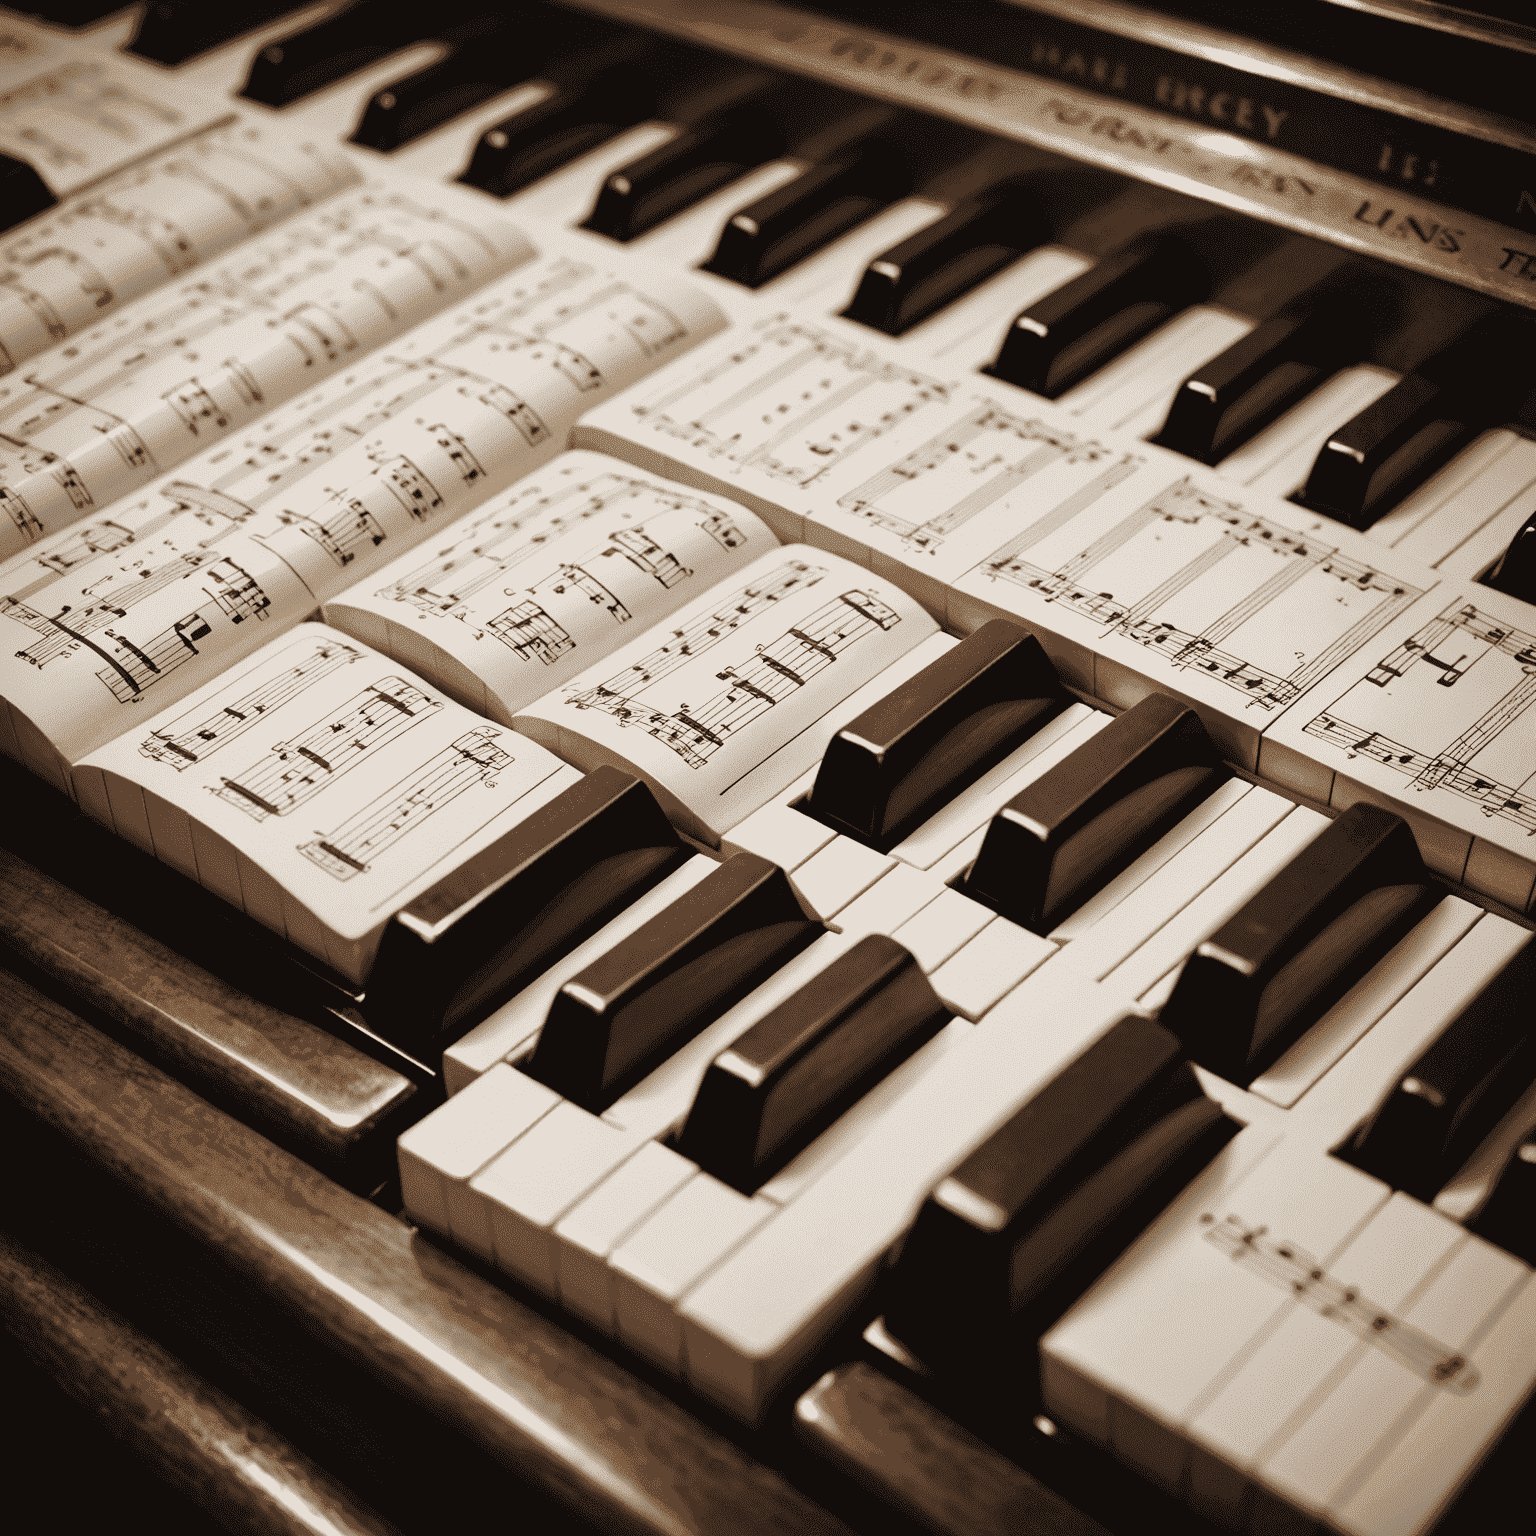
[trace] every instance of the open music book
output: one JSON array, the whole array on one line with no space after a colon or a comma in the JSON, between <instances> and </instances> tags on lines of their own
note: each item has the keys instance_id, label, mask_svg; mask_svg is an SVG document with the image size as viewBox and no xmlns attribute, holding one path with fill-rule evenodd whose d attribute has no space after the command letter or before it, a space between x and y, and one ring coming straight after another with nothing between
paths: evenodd
<instances>
[{"instance_id":1,"label":"open music book","mask_svg":"<svg viewBox=\"0 0 1536 1536\"><path fill-rule=\"evenodd\" d=\"M464 709L395 663L322 624L304 623L189 697L98 751L75 769L80 804L91 816L357 983L365 981L385 926L397 909L582 777L545 749Z\"/></svg>"},{"instance_id":2,"label":"open music book","mask_svg":"<svg viewBox=\"0 0 1536 1536\"><path fill-rule=\"evenodd\" d=\"M938 630L933 618L894 583L848 561L803 544L768 551L752 564L515 715L514 726L584 769L610 765L645 778L674 824L702 842L717 846L724 832L817 763L829 737L844 721L828 722L835 708Z\"/></svg>"},{"instance_id":3,"label":"open music book","mask_svg":"<svg viewBox=\"0 0 1536 1536\"><path fill-rule=\"evenodd\" d=\"M572 243L482 288L472 299L376 352L128 500L36 544L0 572L0 628L14 640L0 649L0 748L67 791L69 766L127 729L135 718L174 703L333 597L559 454L579 413L725 326L715 303L680 276L630 259L612 269L593 260L591 244Z\"/></svg>"},{"instance_id":4,"label":"open music book","mask_svg":"<svg viewBox=\"0 0 1536 1536\"><path fill-rule=\"evenodd\" d=\"M463 189L393 176L343 193L185 280L134 300L0 382L0 558L126 495L284 401L536 255L526 236Z\"/></svg>"},{"instance_id":5,"label":"open music book","mask_svg":"<svg viewBox=\"0 0 1536 1536\"><path fill-rule=\"evenodd\" d=\"M1533 815L1527 805L1536 735L1529 683L1536 610L1464 580L1451 580L1383 543L1126 434L1093 430L1061 408L996 380L935 376L932 363L841 322L813 323L766 313L588 414L572 440L749 505L781 536L842 553L895 580L961 634L998 615L1034 629L1069 684L1123 707L1157 689L1191 702L1232 761L1328 803L1379 796L1413 821L1425 856L1437 871L1523 908L1536 878ZM1423 689L1431 681L1440 719L1453 686L1468 697L1453 731L1425 733Z\"/></svg>"},{"instance_id":6,"label":"open music book","mask_svg":"<svg viewBox=\"0 0 1536 1536\"><path fill-rule=\"evenodd\" d=\"M323 605L325 621L401 661L461 703L508 726L516 712L778 545L762 521L732 501L699 494L601 454L567 452L454 525L430 548L410 553Z\"/></svg>"},{"instance_id":7,"label":"open music book","mask_svg":"<svg viewBox=\"0 0 1536 1536\"><path fill-rule=\"evenodd\" d=\"M281 124L243 121L215 126L90 187L0 238L0 375L102 320L109 314L266 229L362 180L358 172L334 146L310 143Z\"/></svg>"}]
</instances>

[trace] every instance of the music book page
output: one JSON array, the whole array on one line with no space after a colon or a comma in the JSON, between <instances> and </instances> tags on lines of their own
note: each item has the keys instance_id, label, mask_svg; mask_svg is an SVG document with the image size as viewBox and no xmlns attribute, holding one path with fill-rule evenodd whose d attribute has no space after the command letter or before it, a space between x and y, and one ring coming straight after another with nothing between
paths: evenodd
<instances>
[{"instance_id":1,"label":"music book page","mask_svg":"<svg viewBox=\"0 0 1536 1536\"><path fill-rule=\"evenodd\" d=\"M67 791L69 765L127 729L127 719L183 697L332 597L559 454L579 412L723 327L725 318L710 299L676 273L627 260L613 269L599 266L584 255L551 255L489 285L452 314L438 318L159 482L148 492L41 543L6 567L0 582L0 630L13 640L0 648L0 748Z\"/></svg>"},{"instance_id":2,"label":"music book page","mask_svg":"<svg viewBox=\"0 0 1536 1536\"><path fill-rule=\"evenodd\" d=\"M0 375L98 322L114 310L361 179L360 174L335 146L311 143L282 125L245 120L213 128L93 186L0 237Z\"/></svg>"},{"instance_id":3,"label":"music book page","mask_svg":"<svg viewBox=\"0 0 1536 1536\"><path fill-rule=\"evenodd\" d=\"M312 384L535 255L526 236L460 189L423 182L399 188L375 181L333 199L186 282L145 295L8 378L0 387L0 558L127 494Z\"/></svg>"},{"instance_id":4,"label":"music book page","mask_svg":"<svg viewBox=\"0 0 1536 1536\"><path fill-rule=\"evenodd\" d=\"M325 604L325 621L398 659L456 700L507 725L516 712L778 545L759 518L724 498L706 496L602 454L569 451L445 531L454 537L432 541Z\"/></svg>"},{"instance_id":5,"label":"music book page","mask_svg":"<svg viewBox=\"0 0 1536 1536\"><path fill-rule=\"evenodd\" d=\"M0 50L0 150L32 164L55 196L62 198L126 165L236 115L227 97L173 78L151 64L36 25L14 15L5 17Z\"/></svg>"},{"instance_id":6,"label":"music book page","mask_svg":"<svg viewBox=\"0 0 1536 1536\"><path fill-rule=\"evenodd\" d=\"M383 930L394 912L580 778L579 773L533 742L472 714L392 660L323 625L306 622L181 702L93 754L77 771L81 805L90 815L359 984L365 981Z\"/></svg>"},{"instance_id":7,"label":"music book page","mask_svg":"<svg viewBox=\"0 0 1536 1536\"><path fill-rule=\"evenodd\" d=\"M1375 800L1412 819L1423 855L1437 871L1524 912L1536 881L1536 624L1531 606L1482 585L1448 582L1430 592L1301 698L1266 735L1260 753L1260 772L1319 800L1344 808L1359 798Z\"/></svg>"},{"instance_id":8,"label":"music book page","mask_svg":"<svg viewBox=\"0 0 1536 1536\"><path fill-rule=\"evenodd\" d=\"M836 706L938 630L932 618L898 585L844 559L800 544L770 552L515 716L513 725L587 771L608 764L646 779L673 823L702 842L718 847L722 834L817 763L834 728L827 718Z\"/></svg>"},{"instance_id":9,"label":"music book page","mask_svg":"<svg viewBox=\"0 0 1536 1536\"><path fill-rule=\"evenodd\" d=\"M1156 687L1198 707L1226 756L1252 770L1260 736L1306 691L1369 644L1440 580L1434 571L1342 525L1222 479L1216 472L1128 435L1096 431L1055 405L996 381L936 378L895 348L879 348L839 327L804 323L780 314L720 340L582 420L572 440L745 502L780 534L849 554L898 579L959 634L996 615L1022 621L1039 635L1068 684L1125 707Z\"/></svg>"}]
</instances>

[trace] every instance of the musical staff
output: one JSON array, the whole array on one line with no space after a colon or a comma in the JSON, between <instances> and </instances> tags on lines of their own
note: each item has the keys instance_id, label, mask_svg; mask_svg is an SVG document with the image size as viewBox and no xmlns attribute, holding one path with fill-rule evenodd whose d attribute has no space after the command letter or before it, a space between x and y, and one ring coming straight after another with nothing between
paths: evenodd
<instances>
[{"instance_id":1,"label":"musical staff","mask_svg":"<svg viewBox=\"0 0 1536 1536\"><path fill-rule=\"evenodd\" d=\"M1268 713L1287 707L1423 594L1333 546L1246 510L1241 503L1211 494L1186 475L1112 523L1075 554L1051 568L1028 559L1028 552L1083 509L1082 501L1068 507L1050 530L1025 529L987 561L988 577L1026 588L1051 602L1066 605L1102 629L1158 653L1175 670L1196 670Z\"/></svg>"},{"instance_id":2,"label":"musical staff","mask_svg":"<svg viewBox=\"0 0 1536 1536\"><path fill-rule=\"evenodd\" d=\"M361 649L333 640L301 642L288 650L295 660L248 692L214 706L204 705L190 711L150 735L139 745L140 754L181 772L204 761L261 722L265 716L301 694L321 678L364 658Z\"/></svg>"},{"instance_id":3,"label":"musical staff","mask_svg":"<svg viewBox=\"0 0 1536 1536\"><path fill-rule=\"evenodd\" d=\"M443 703L396 676L388 676L352 697L337 711L307 727L291 739L276 744L267 755L238 776L223 778L213 794L260 822L269 816L286 816L375 755L412 726L443 708Z\"/></svg>"},{"instance_id":4,"label":"musical staff","mask_svg":"<svg viewBox=\"0 0 1536 1536\"><path fill-rule=\"evenodd\" d=\"M495 775L513 761L511 754L494 742L503 734L492 727L480 727L465 733L329 833L299 846L299 852L331 877L344 881L366 872L380 855L468 790L493 780Z\"/></svg>"},{"instance_id":5,"label":"musical staff","mask_svg":"<svg viewBox=\"0 0 1536 1536\"><path fill-rule=\"evenodd\" d=\"M864 349L858 344L804 325L775 322L710 366L633 403L632 415L664 436L687 443L708 456L753 469L804 489L928 406L949 398L944 384Z\"/></svg>"},{"instance_id":6,"label":"musical staff","mask_svg":"<svg viewBox=\"0 0 1536 1536\"><path fill-rule=\"evenodd\" d=\"M1525 837L1536 837L1536 768L1532 765L1526 716L1536 698L1536 636L1507 624L1472 603L1456 602L1414 631L1303 727L1305 735L1342 753L1347 764L1363 760L1387 770L1417 794L1448 793L1487 820L1509 827Z\"/></svg>"},{"instance_id":7,"label":"musical staff","mask_svg":"<svg viewBox=\"0 0 1536 1536\"><path fill-rule=\"evenodd\" d=\"M1479 1385L1480 1375L1465 1357L1368 1300L1357 1288L1329 1276L1313 1257L1293 1243L1270 1237L1266 1226L1250 1227L1232 1213L1220 1221L1210 1212L1200 1215L1205 1240L1232 1260L1291 1294L1301 1305L1349 1330L1359 1339L1381 1350L1424 1381L1458 1395L1468 1395Z\"/></svg>"}]
</instances>

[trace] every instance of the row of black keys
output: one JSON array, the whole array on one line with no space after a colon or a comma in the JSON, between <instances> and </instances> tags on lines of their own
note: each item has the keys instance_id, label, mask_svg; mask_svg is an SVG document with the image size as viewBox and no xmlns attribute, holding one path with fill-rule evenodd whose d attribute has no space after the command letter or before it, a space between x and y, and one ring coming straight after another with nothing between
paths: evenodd
<instances>
[{"instance_id":1,"label":"row of black keys","mask_svg":"<svg viewBox=\"0 0 1536 1536\"><path fill-rule=\"evenodd\" d=\"M483 0L455 0L429 17L374 0L362 0L324 21L266 47L253 60L244 95L276 106L290 103L414 42L436 38L449 49L447 57L374 93L353 140L385 151L401 146L481 101L535 76L555 86L546 99L483 132L461 181L508 196L639 122L654 117L679 125L674 139L606 177L584 226L622 242L638 237L758 165L788 153L808 160L811 169L729 219L707 269L757 287L881 209L953 167L975 134L868 104L835 89L793 81L597 19L539 5L486 9ZM1524 366L1526 321L1500 313L1481 322L1415 366L1394 388L1330 436L1297 500L1360 529L1367 527L1484 428L1536 417L1536 392ZM1254 242L1235 220L1218 215L1180 229L1143 234L1026 309L1010 324L990 373L1052 399L1234 275L1216 270ZM1379 300L1380 273L1346 263L1266 317L1253 332L1199 368L1181 387L1158 442L1209 464L1233 451L1338 368L1371 354L1383 326L1397 322ZM897 336L1051 237L1053 229L1113 195L1112 183L1086 175L1064 208L1057 174L1043 170L995 181L869 264L846 314ZM259 3L225 12L165 0L147 9L132 49L174 63L290 8ZM1535 511L1483 582L1525 600L1536 600ZM57 19L84 20L84 13L55 7Z\"/></svg>"}]
</instances>

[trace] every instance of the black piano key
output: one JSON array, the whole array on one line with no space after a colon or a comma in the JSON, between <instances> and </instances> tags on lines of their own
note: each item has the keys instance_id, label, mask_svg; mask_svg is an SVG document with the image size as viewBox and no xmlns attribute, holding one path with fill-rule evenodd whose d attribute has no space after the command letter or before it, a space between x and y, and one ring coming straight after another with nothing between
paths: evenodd
<instances>
[{"instance_id":1,"label":"black piano key","mask_svg":"<svg viewBox=\"0 0 1536 1536\"><path fill-rule=\"evenodd\" d=\"M356 0L337 14L265 46L254 56L241 96L273 106L285 106L342 79L412 44L445 36L450 29L496 13L487 0L450 0L430 10L419 10L387 0Z\"/></svg>"},{"instance_id":2,"label":"black piano key","mask_svg":"<svg viewBox=\"0 0 1536 1536\"><path fill-rule=\"evenodd\" d=\"M513 30L502 18L485 18L478 37L458 40L451 55L391 83L371 96L349 141L385 152L396 149L427 133L464 111L528 78L538 70L547 50L540 46L541 38L527 36L523 29Z\"/></svg>"},{"instance_id":3,"label":"black piano key","mask_svg":"<svg viewBox=\"0 0 1536 1536\"><path fill-rule=\"evenodd\" d=\"M547 968L685 860L688 855L645 784L612 768L600 768L561 794L399 912L386 930L362 1003L368 1023L382 1036L423 1053L439 1052L494 1004Z\"/></svg>"},{"instance_id":4,"label":"black piano key","mask_svg":"<svg viewBox=\"0 0 1536 1536\"><path fill-rule=\"evenodd\" d=\"M1522 525L1499 560L1480 580L1482 584L1528 602L1536 602L1536 511Z\"/></svg>"},{"instance_id":5,"label":"black piano key","mask_svg":"<svg viewBox=\"0 0 1536 1536\"><path fill-rule=\"evenodd\" d=\"M1052 399L1181 309L1208 296L1209 276L1202 261L1191 247L1174 235L1144 236L1100 260L1086 272L1035 302L1015 318L988 373Z\"/></svg>"},{"instance_id":6,"label":"black piano key","mask_svg":"<svg viewBox=\"0 0 1536 1536\"><path fill-rule=\"evenodd\" d=\"M965 887L967 893L1016 923L1045 934L1097 887L1117 875L1219 783L1223 775L1218 756L1195 712L1164 695L1152 695L1132 707L1014 798L994 816Z\"/></svg>"},{"instance_id":7,"label":"black piano key","mask_svg":"<svg viewBox=\"0 0 1536 1536\"><path fill-rule=\"evenodd\" d=\"M745 1032L712 1062L700 1085L677 1148L707 1172L749 1195L808 1145L842 1113L937 1032L951 1016L909 951L888 936L869 935Z\"/></svg>"},{"instance_id":8,"label":"black piano key","mask_svg":"<svg viewBox=\"0 0 1536 1536\"><path fill-rule=\"evenodd\" d=\"M1160 1017L1200 1064L1237 1083L1246 1083L1273 1061L1412 927L1438 896L1407 823L1376 806L1359 802L1326 828L1188 960Z\"/></svg>"},{"instance_id":9,"label":"black piano key","mask_svg":"<svg viewBox=\"0 0 1536 1536\"><path fill-rule=\"evenodd\" d=\"M167 65L176 65L302 7L308 0L240 0L236 3L212 7L203 0L151 0L144 10L132 40L126 46L127 52Z\"/></svg>"},{"instance_id":10,"label":"black piano key","mask_svg":"<svg viewBox=\"0 0 1536 1536\"><path fill-rule=\"evenodd\" d=\"M755 289L904 195L910 188L910 173L891 147L876 143L809 167L792 181L739 210L727 221L713 255L703 264L703 269Z\"/></svg>"},{"instance_id":11,"label":"black piano key","mask_svg":"<svg viewBox=\"0 0 1536 1536\"><path fill-rule=\"evenodd\" d=\"M593 1113L600 1112L648 1072L826 930L803 907L781 868L744 852L722 864L691 891L560 988L526 1072Z\"/></svg>"},{"instance_id":12,"label":"black piano key","mask_svg":"<svg viewBox=\"0 0 1536 1536\"><path fill-rule=\"evenodd\" d=\"M1156 443L1212 465L1266 426L1329 373L1358 355L1363 338L1362 328L1341 305L1327 304L1284 313L1260 323L1252 332L1203 365L1182 384Z\"/></svg>"},{"instance_id":13,"label":"black piano key","mask_svg":"<svg viewBox=\"0 0 1536 1536\"><path fill-rule=\"evenodd\" d=\"M1472 1232L1503 1248L1526 1264L1536 1265L1536 1127L1514 1149L1481 1208L1468 1224Z\"/></svg>"},{"instance_id":14,"label":"black piano key","mask_svg":"<svg viewBox=\"0 0 1536 1536\"><path fill-rule=\"evenodd\" d=\"M642 50L636 45L632 57L589 73L576 70L564 79L554 70L555 88L544 100L484 131L477 142L468 165L458 180L497 196L507 197L649 116L655 101Z\"/></svg>"},{"instance_id":15,"label":"black piano key","mask_svg":"<svg viewBox=\"0 0 1536 1536\"><path fill-rule=\"evenodd\" d=\"M581 227L620 241L633 239L784 151L785 135L774 115L759 106L743 104L685 127L670 141L609 175L600 189L592 211Z\"/></svg>"},{"instance_id":16,"label":"black piano key","mask_svg":"<svg viewBox=\"0 0 1536 1536\"><path fill-rule=\"evenodd\" d=\"M1065 705L1066 696L1039 641L1027 631L1004 620L992 620L840 730L826 748L809 801L809 812L840 832L884 851L996 764Z\"/></svg>"},{"instance_id":17,"label":"black piano key","mask_svg":"<svg viewBox=\"0 0 1536 1536\"><path fill-rule=\"evenodd\" d=\"M1048 231L1043 211L1024 181L1015 180L988 190L961 203L941 219L884 252L868 266L844 315L896 337L987 279L1047 238Z\"/></svg>"},{"instance_id":18,"label":"black piano key","mask_svg":"<svg viewBox=\"0 0 1536 1536\"><path fill-rule=\"evenodd\" d=\"M8 230L55 205L59 201L33 164L0 151L0 233Z\"/></svg>"},{"instance_id":19,"label":"black piano key","mask_svg":"<svg viewBox=\"0 0 1536 1536\"><path fill-rule=\"evenodd\" d=\"M1496 425L1515 411L1523 392L1521 370L1529 368L1530 340L1525 324L1504 318L1478 327L1429 360L1330 436L1318 456L1299 499L1304 506L1364 529L1443 464L1449 456L1484 428Z\"/></svg>"},{"instance_id":20,"label":"black piano key","mask_svg":"<svg viewBox=\"0 0 1536 1536\"><path fill-rule=\"evenodd\" d=\"M1180 1185L1215 1152L1217 1138L1228 1133L1219 1106L1206 1098L1176 1038L1153 1022L1133 1016L1118 1023L991 1135L929 1194L886 1282L883 1321L888 1332L931 1368L964 1370L1012 1361L1010 1346L1048 1325L1054 1311L1111 1259L1166 1203L1170 1172Z\"/></svg>"},{"instance_id":21,"label":"black piano key","mask_svg":"<svg viewBox=\"0 0 1536 1536\"><path fill-rule=\"evenodd\" d=\"M1530 1084L1536 1067L1536 1041L1531 1000L1536 981L1536 945L1527 944L1418 1058L1351 1139L1345 1153L1349 1161L1420 1200L1429 1201Z\"/></svg>"}]
</instances>

